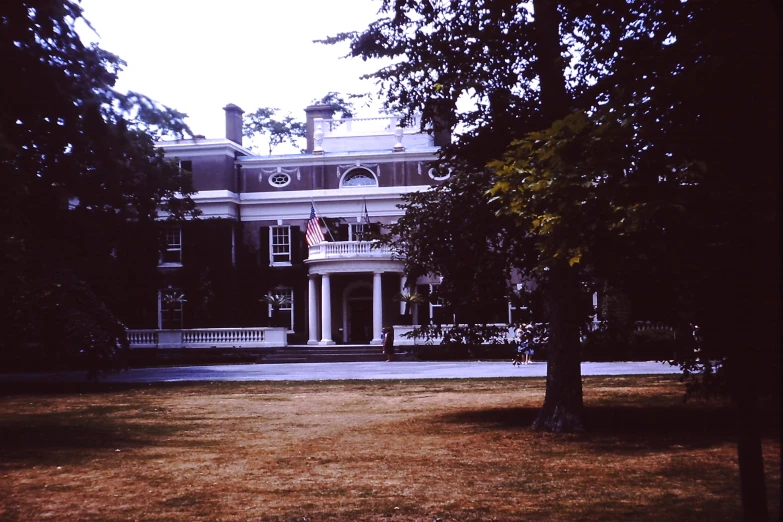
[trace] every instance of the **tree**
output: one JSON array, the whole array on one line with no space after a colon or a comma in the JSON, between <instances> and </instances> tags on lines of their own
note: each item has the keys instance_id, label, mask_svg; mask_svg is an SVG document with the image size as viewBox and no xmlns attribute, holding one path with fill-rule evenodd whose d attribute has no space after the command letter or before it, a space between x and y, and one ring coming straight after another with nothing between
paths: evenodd
<instances>
[{"instance_id":1,"label":"tree","mask_svg":"<svg viewBox=\"0 0 783 522\"><path fill-rule=\"evenodd\" d=\"M89 268L109 266L113 249L124 224L153 222L161 208L174 220L196 213L189 176L163 157L163 152L154 146L155 140L164 135L180 136L188 130L182 114L137 93L122 94L112 88L124 63L118 57L94 45L84 46L74 28L83 11L70 0L13 0L0 7L0 54L3 69L13 75L14 81L0 84L0 170L7 185L0 198L0 237L4 245L0 259L5 299L0 314L15 318L11 328L3 329L3 350L18 350L21 342L41 340L44 332L67 332L68 338L47 340L80 348L94 368L110 366L121 346L127 346L122 325L102 304L92 289L107 272L89 274ZM77 224L90 225L97 233L87 252L75 248L85 244L70 238Z\"/></svg>"},{"instance_id":2,"label":"tree","mask_svg":"<svg viewBox=\"0 0 783 522\"><path fill-rule=\"evenodd\" d=\"M516 245L505 232L513 228L512 220L496 216L500 206L486 203L485 191L489 188L490 177L480 172L473 175L457 176L430 190L403 195L405 213L381 239L404 259L406 276L410 282L429 274L440 276L442 281L438 288L438 296L455 312L457 322L473 325L500 322L505 315L506 307L504 296L509 275L508 254Z\"/></svg>"},{"instance_id":3,"label":"tree","mask_svg":"<svg viewBox=\"0 0 783 522\"><path fill-rule=\"evenodd\" d=\"M444 151L444 160L458 159L475 172L493 160L498 177L491 195L525 232L517 237L535 243L539 279L548 305L551 333L546 399L535 426L561 431L584 428L578 352L578 330L582 312L574 305L582 278L613 277L622 261L644 267L665 261L662 276L679 295L679 315L707 321L704 348L725 365L740 412L749 427L759 382L776 382L778 378L751 379L752 369L778 368L779 295L761 288L778 288L777 209L779 155L777 38L780 18L765 1L738 6L725 0L707 3L652 0L591 3L563 0L448 2L386 0L381 7L386 16L360 32L340 34L326 41L349 41L353 57L390 59L393 63L373 73L392 108L423 113L422 125L449 126L459 123L468 129L456 144ZM747 520L766 519L759 438L743 428L739 449L744 508ZM460 99L469 99L473 106L461 112L456 109ZM714 265L703 271L705 258ZM733 314L741 321L725 321Z\"/></svg>"},{"instance_id":4,"label":"tree","mask_svg":"<svg viewBox=\"0 0 783 522\"><path fill-rule=\"evenodd\" d=\"M315 105L328 105L338 114L337 117L342 118L352 118L355 111L354 103L349 100L363 98L365 95L359 95L349 94L347 101L344 96L338 92L330 91L326 95L319 99L314 99L311 103Z\"/></svg>"},{"instance_id":5,"label":"tree","mask_svg":"<svg viewBox=\"0 0 783 522\"><path fill-rule=\"evenodd\" d=\"M281 118L277 116L278 108L263 107L250 114L245 116L245 121L243 125L243 132L245 136L251 138L257 134L264 136L268 141L268 152L271 156L273 148L282 144L287 143L293 146L298 146L297 139L305 136L306 127L304 123L296 120L289 114Z\"/></svg>"},{"instance_id":6,"label":"tree","mask_svg":"<svg viewBox=\"0 0 783 522\"><path fill-rule=\"evenodd\" d=\"M431 124L436 128L461 123L469 129L457 143L444 151L444 160L459 160L468 177L485 169L487 162L502 155L514 139L547 127L568 115L577 100L585 107L595 107L604 93L591 90L606 60L599 59L598 54L618 50L620 45L610 50L590 46L600 31L590 29L605 22L618 22L617 31L646 41L647 24L632 25L648 7L618 3L598 15L607 19L594 21L576 5L542 0L525 4L503 1L437 3L427 2L385 2L382 9L394 16L376 21L364 32L339 35L329 41L350 40L352 55L367 58L379 57L397 59L394 63L373 74L387 95L389 105L409 113L422 111L422 125ZM568 431L583 429L581 380L579 368L579 328L584 321L582 308L573 304L582 301L579 268L561 256L541 254L535 274L520 262L519 267L538 277L545 292L551 328L547 398L536 425L543 428ZM566 56L560 50L569 46L579 48L584 66L568 79L565 75ZM461 113L456 110L458 100L467 97L474 103L471 108ZM527 243L527 234L505 234L507 241Z\"/></svg>"},{"instance_id":7,"label":"tree","mask_svg":"<svg viewBox=\"0 0 783 522\"><path fill-rule=\"evenodd\" d=\"M295 147L299 147L298 139L305 137L306 129L306 124L289 114L283 117L278 116L278 108L263 107L250 114L245 116L245 122L243 126L243 135L249 138L259 135L264 136L268 142L268 154L271 155L274 148L285 143L289 144ZM364 95L348 95L348 101L340 93L331 91L319 99L314 99L311 104L328 105L343 118L351 118L355 109L350 99L360 98Z\"/></svg>"}]
</instances>

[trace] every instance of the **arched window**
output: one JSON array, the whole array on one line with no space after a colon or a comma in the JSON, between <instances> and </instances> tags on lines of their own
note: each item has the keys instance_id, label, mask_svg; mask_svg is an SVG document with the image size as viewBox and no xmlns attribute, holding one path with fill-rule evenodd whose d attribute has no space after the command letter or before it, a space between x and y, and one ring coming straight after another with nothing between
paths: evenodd
<instances>
[{"instance_id":1,"label":"arched window","mask_svg":"<svg viewBox=\"0 0 783 522\"><path fill-rule=\"evenodd\" d=\"M372 172L366 169L361 168L357 168L351 170L344 175L341 182L341 187L353 187L374 186L378 185L377 180Z\"/></svg>"}]
</instances>

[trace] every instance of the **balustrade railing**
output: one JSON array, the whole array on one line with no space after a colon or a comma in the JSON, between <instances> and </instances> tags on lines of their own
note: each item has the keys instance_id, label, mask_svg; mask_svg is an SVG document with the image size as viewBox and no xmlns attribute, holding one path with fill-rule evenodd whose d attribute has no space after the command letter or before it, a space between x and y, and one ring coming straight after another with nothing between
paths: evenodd
<instances>
[{"instance_id":1,"label":"balustrade railing","mask_svg":"<svg viewBox=\"0 0 783 522\"><path fill-rule=\"evenodd\" d=\"M156 346L158 342L158 330L128 330L127 333L130 346L136 346L140 347L145 346Z\"/></svg>"},{"instance_id":2,"label":"balustrade railing","mask_svg":"<svg viewBox=\"0 0 783 522\"><path fill-rule=\"evenodd\" d=\"M340 118L316 120L316 125L320 125L320 129L326 139L331 136L358 136L382 134L393 134L395 129L402 120L402 116L377 116L379 117L359 118ZM421 115L415 115L404 129L405 133L419 132L421 119Z\"/></svg>"},{"instance_id":3,"label":"balustrade railing","mask_svg":"<svg viewBox=\"0 0 783 522\"><path fill-rule=\"evenodd\" d=\"M342 242L325 242L309 247L309 254L308 259L324 259L347 258L381 258L388 259L393 255L394 251L387 245L379 245L375 242L365 241L344 241Z\"/></svg>"},{"instance_id":4,"label":"balustrade railing","mask_svg":"<svg viewBox=\"0 0 783 522\"><path fill-rule=\"evenodd\" d=\"M127 330L128 337L131 348L206 348L213 347L217 348L270 347L282 347L287 345L287 336L285 328L252 327L248 328L209 328L174 330Z\"/></svg>"},{"instance_id":5,"label":"balustrade railing","mask_svg":"<svg viewBox=\"0 0 783 522\"><path fill-rule=\"evenodd\" d=\"M191 329L182 331L184 344L208 344L212 345L223 344L239 344L264 342L265 338L265 334L264 330L257 328L231 328L229 329Z\"/></svg>"}]
</instances>

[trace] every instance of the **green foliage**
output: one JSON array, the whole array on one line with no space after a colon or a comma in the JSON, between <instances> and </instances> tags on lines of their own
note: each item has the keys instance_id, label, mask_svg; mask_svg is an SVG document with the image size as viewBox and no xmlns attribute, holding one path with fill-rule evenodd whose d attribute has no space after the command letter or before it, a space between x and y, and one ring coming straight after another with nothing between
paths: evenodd
<instances>
[{"instance_id":1,"label":"green foliage","mask_svg":"<svg viewBox=\"0 0 783 522\"><path fill-rule=\"evenodd\" d=\"M426 348L418 349L418 359L466 359L489 358L508 358L517 350L506 341L507 327L494 325L480 324L462 324L446 327L434 324L417 327L402 336L408 338L422 340ZM436 346L435 341L440 341Z\"/></svg>"},{"instance_id":2,"label":"green foliage","mask_svg":"<svg viewBox=\"0 0 783 522\"><path fill-rule=\"evenodd\" d=\"M499 313L504 308L506 284L509 272L508 256L513 255L513 244L503 232L508 226L513 227L509 220L496 216L497 207L487 203L483 188L487 186L489 179L483 172L472 175L456 176L429 190L405 195L401 208L406 212L382 239L404 258L406 275L411 282L420 276L435 274L442 277L442 282L438 287L438 296L455 310L459 322L497 322Z\"/></svg>"},{"instance_id":3,"label":"green foliage","mask_svg":"<svg viewBox=\"0 0 783 522\"><path fill-rule=\"evenodd\" d=\"M14 80L0 84L0 173L6 184L0 198L0 238L7 249L2 249L0 283L6 297L0 309L6 318L18 313L27 318L2 330L0 346L3 351L15 351L26 338L41 335L40 329L62 336L62 350L76 350L78 342L93 366L110 367L118 342L117 322L99 300L109 294L110 276L117 282L128 276L119 273L110 253L121 244L125 222L150 223L162 209L172 220L196 215L191 179L155 148L155 140L162 136L180 137L189 131L182 114L136 93L119 94L113 86L124 63L116 56L94 45L87 47L80 40L74 28L82 8L68 0L9 1L0 8L0 65ZM55 313L34 313L39 294L52 296ZM33 269L44 261L47 268Z\"/></svg>"},{"instance_id":4,"label":"green foliage","mask_svg":"<svg viewBox=\"0 0 783 522\"><path fill-rule=\"evenodd\" d=\"M413 305L426 303L425 297L415 292L402 292L392 297L396 301L405 304L405 310L403 314L407 316L411 314L412 307Z\"/></svg>"},{"instance_id":5,"label":"green foliage","mask_svg":"<svg viewBox=\"0 0 783 522\"><path fill-rule=\"evenodd\" d=\"M287 325L280 313L281 308L291 304L290 300L287 296L271 293L261 298L260 301L267 303L272 307L270 319L270 325L276 327L282 327Z\"/></svg>"},{"instance_id":6,"label":"green foliage","mask_svg":"<svg viewBox=\"0 0 783 522\"><path fill-rule=\"evenodd\" d=\"M8 302L0 309L7 319L0 359L6 361L6 367L11 369L18 364L23 368L41 370L86 369L89 377L95 377L104 371L121 369L124 364L128 343L124 325L109 311L92 291L89 286L75 276L71 270L50 264L44 258L25 256L23 264L3 265L3 269L14 269L13 286L6 286ZM32 350L24 350L22 346L33 346Z\"/></svg>"},{"instance_id":7,"label":"green foliage","mask_svg":"<svg viewBox=\"0 0 783 522\"><path fill-rule=\"evenodd\" d=\"M268 294L263 297L259 300L271 305L274 310L278 310L282 307L290 304L290 299L286 296L281 295L277 294Z\"/></svg>"},{"instance_id":8,"label":"green foliage","mask_svg":"<svg viewBox=\"0 0 783 522\"><path fill-rule=\"evenodd\" d=\"M315 105L329 105L335 112L335 117L340 118L351 118L354 116L355 108L353 100L365 97L367 95L359 95L351 94L347 95L348 99L347 101L344 96L338 92L330 91L326 95L319 99L314 99L311 103Z\"/></svg>"},{"instance_id":9,"label":"green foliage","mask_svg":"<svg viewBox=\"0 0 783 522\"><path fill-rule=\"evenodd\" d=\"M243 131L244 135L251 138L257 134L264 136L268 142L268 152L271 156L273 148L284 143L288 143L293 146L298 146L297 139L305 136L306 128L304 123L296 120L289 114L282 117L277 115L279 109L266 107L262 107L252 113L245 115L243 127Z\"/></svg>"},{"instance_id":10,"label":"green foliage","mask_svg":"<svg viewBox=\"0 0 783 522\"><path fill-rule=\"evenodd\" d=\"M459 158L467 175L491 161L498 180L491 195L524 233L501 232L507 237L532 242L539 270L563 261L591 280L607 279L621 288L641 289L640 280L651 279L660 283L644 290L686 322L695 317L711 335L717 353L750 353L752 358L771 362L765 368L778 368L779 296L773 295L779 279L779 117L779 81L775 71L779 62L779 16L766 2L738 7L733 2L616 2L598 5L583 2L415 1L382 3L383 16L363 31L337 35L326 42L348 41L352 57L388 59L393 63L368 76L377 80L390 108L424 113L424 123L462 124L466 131L457 144L445 152L446 159ZM456 254L461 242L444 233L445 248ZM463 112L455 111L460 97L474 102ZM436 214L438 201L428 201ZM740 314L743 320L726 321Z\"/></svg>"}]
</instances>

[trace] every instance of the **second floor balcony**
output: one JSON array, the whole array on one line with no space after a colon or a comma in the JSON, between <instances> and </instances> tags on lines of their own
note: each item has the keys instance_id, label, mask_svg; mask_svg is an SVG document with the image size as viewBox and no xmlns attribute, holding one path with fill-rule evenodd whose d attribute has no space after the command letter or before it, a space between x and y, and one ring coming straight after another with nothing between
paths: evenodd
<instances>
[{"instance_id":1,"label":"second floor balcony","mask_svg":"<svg viewBox=\"0 0 783 522\"><path fill-rule=\"evenodd\" d=\"M378 273L389 272L402 273L404 266L403 260L389 247L385 245L381 245L374 241L342 241L338 242L325 242L309 247L309 254L305 262L309 267L309 274L350 273L369 272Z\"/></svg>"},{"instance_id":2,"label":"second floor balcony","mask_svg":"<svg viewBox=\"0 0 783 522\"><path fill-rule=\"evenodd\" d=\"M374 241L346 241L330 242L326 241L319 244L311 246L309 248L308 262L324 260L388 260L397 259L394 252L388 245L380 245Z\"/></svg>"}]
</instances>

